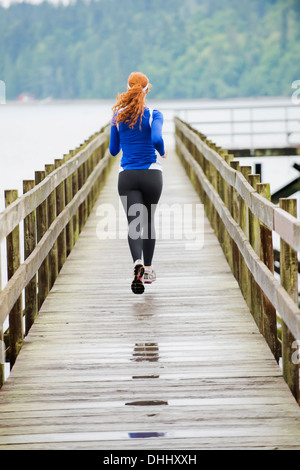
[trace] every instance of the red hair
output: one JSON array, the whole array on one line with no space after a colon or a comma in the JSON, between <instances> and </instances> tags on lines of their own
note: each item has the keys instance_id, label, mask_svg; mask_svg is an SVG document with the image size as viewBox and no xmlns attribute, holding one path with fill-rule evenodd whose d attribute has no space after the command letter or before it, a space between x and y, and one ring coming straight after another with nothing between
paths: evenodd
<instances>
[{"instance_id":1,"label":"red hair","mask_svg":"<svg viewBox=\"0 0 300 470\"><path fill-rule=\"evenodd\" d=\"M140 128L142 119L145 102L145 98L147 91L151 85L150 84L147 76L140 72L132 72L128 79L128 88L126 92L117 95L117 102L113 109L114 114L116 114L113 121L114 124L121 122L128 124L130 128L133 128L140 116Z\"/></svg>"}]
</instances>

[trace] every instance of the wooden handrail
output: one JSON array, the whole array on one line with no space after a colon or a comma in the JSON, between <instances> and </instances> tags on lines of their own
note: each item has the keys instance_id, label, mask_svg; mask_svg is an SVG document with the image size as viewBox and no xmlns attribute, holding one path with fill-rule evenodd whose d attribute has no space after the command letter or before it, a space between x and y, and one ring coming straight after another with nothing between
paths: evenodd
<instances>
[{"instance_id":1,"label":"wooden handrail","mask_svg":"<svg viewBox=\"0 0 300 470\"><path fill-rule=\"evenodd\" d=\"M277 280L274 275L272 235L271 229L280 235L286 271L294 272L294 263L298 272L297 256L285 251L290 249L293 254L300 249L299 221L285 210L277 207L259 193L259 183L255 188L249 183L256 178L246 179L245 175L251 172L246 168L243 175L237 168L237 162L229 164L232 159L225 151L209 141L201 134L179 119L175 118L175 131L176 149L205 206L206 212L214 228L232 270L237 279L250 310L277 360L280 354L286 358L283 362L283 374L295 397L299 403L299 364L292 359L291 353L295 338L300 338L300 311L296 300L298 295L297 284L292 273L290 281ZM282 324L282 333L287 329L288 333L282 334L282 341L277 337L276 310ZM253 234L253 223L258 227L258 234ZM264 251L272 254L271 259L267 260ZM240 213L236 216L235 209L236 201ZM291 261L291 266L287 265L287 259ZM253 239L260 238L259 244Z\"/></svg>"},{"instance_id":2,"label":"wooden handrail","mask_svg":"<svg viewBox=\"0 0 300 470\"><path fill-rule=\"evenodd\" d=\"M72 158L58 168L48 176L39 184L22 196L21 196L13 203L7 207L4 211L0 213L0 243L18 224L24 220L26 216L35 210L58 186L70 176L83 164L88 160L95 150L101 146L107 139L109 134L109 128L105 127L103 132L97 136L84 148L80 151Z\"/></svg>"},{"instance_id":3,"label":"wooden handrail","mask_svg":"<svg viewBox=\"0 0 300 470\"><path fill-rule=\"evenodd\" d=\"M206 159L213 164L225 181L236 189L247 205L256 217L271 230L273 230L291 246L295 251L300 251L300 221L285 211L275 205L258 194L255 190L247 181L243 175L230 167L218 153L207 145L196 132L177 118L175 118L176 125L179 129L183 130L185 134L194 145L198 146L199 151L202 152Z\"/></svg>"},{"instance_id":4,"label":"wooden handrail","mask_svg":"<svg viewBox=\"0 0 300 470\"><path fill-rule=\"evenodd\" d=\"M7 207L0 215L0 242L6 237L9 272L8 281L0 295L0 332L3 346L3 325L9 315L9 324L8 357L12 368L23 342L23 314L26 318L26 334L30 328L41 306L52 286L65 260L72 249L104 183L110 164L114 161L109 152L109 124L89 139L77 149L71 152L61 160L55 160L55 164L45 166L46 172L36 172L36 187L34 181L24 181L24 195L17 197L17 191L6 191ZM19 225L24 222L24 262L20 264L20 256L15 254L20 252ZM0 387L3 382L3 365L0 364ZM25 288L25 309L22 308L22 293Z\"/></svg>"},{"instance_id":5,"label":"wooden handrail","mask_svg":"<svg viewBox=\"0 0 300 470\"><path fill-rule=\"evenodd\" d=\"M0 323L3 324L6 319L8 314L12 308L22 291L32 278L37 271L48 254L59 235L74 215L89 193L91 188L108 163L110 156L108 149L103 159L98 164L95 170L89 177L84 185L60 214L56 218L44 235L31 254L17 270L8 282L3 290L0 294Z\"/></svg>"}]
</instances>

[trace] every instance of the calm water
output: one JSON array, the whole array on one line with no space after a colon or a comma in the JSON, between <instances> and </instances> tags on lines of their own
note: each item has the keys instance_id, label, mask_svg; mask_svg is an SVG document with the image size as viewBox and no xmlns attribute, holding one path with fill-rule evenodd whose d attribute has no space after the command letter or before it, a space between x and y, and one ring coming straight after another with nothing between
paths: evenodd
<instances>
[{"instance_id":1,"label":"calm water","mask_svg":"<svg viewBox=\"0 0 300 470\"><path fill-rule=\"evenodd\" d=\"M17 189L21 191L23 179L34 179L34 171L43 170L46 163L54 163L54 159L59 158L80 144L109 121L111 112L111 105L104 102L96 105L87 103L65 104L61 103L51 104L8 104L0 106L0 127L1 151L0 188L1 205L3 209L3 189Z\"/></svg>"}]
</instances>

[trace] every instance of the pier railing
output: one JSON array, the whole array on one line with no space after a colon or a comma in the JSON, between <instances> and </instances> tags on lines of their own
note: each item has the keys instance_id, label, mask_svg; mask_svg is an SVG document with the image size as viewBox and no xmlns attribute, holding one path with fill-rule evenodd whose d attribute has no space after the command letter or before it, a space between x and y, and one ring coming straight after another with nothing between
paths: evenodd
<instances>
[{"instance_id":1,"label":"pier railing","mask_svg":"<svg viewBox=\"0 0 300 470\"><path fill-rule=\"evenodd\" d=\"M180 119L175 117L175 130L176 150L204 205L206 213L219 240L231 269L237 280L249 308L260 330L278 362L282 359L282 374L299 404L299 355L300 333L300 311L298 307L298 252L300 248L300 222L296 217L296 199L281 199L279 207L270 202L270 186L260 182L260 175L251 174L252 169L248 166L240 166L228 152L210 141L202 134ZM280 279L274 273L273 231L280 235Z\"/></svg>"},{"instance_id":2,"label":"pier railing","mask_svg":"<svg viewBox=\"0 0 300 470\"><path fill-rule=\"evenodd\" d=\"M300 141L300 107L293 104L290 99L283 100L279 99L271 102L260 100L248 102L243 100L234 102L216 103L212 101L208 103L193 101L187 107L185 102L165 103L160 109L164 115L164 136L174 135L174 117L178 117L206 135L210 139L220 142L226 148L233 149L242 156L257 155L300 155L299 145Z\"/></svg>"},{"instance_id":3,"label":"pier railing","mask_svg":"<svg viewBox=\"0 0 300 470\"><path fill-rule=\"evenodd\" d=\"M27 334L37 315L67 257L71 251L82 229L103 185L112 161L108 148L109 144L109 126L106 126L87 140L79 147L60 159L56 159L53 164L45 165L45 170L35 172L35 180L27 180L23 182L23 195L19 197L16 190L5 190L6 209L0 215L0 243L6 238L6 250L8 281L0 295L0 343L1 347L0 386L4 383L4 357L13 366L23 343L24 334ZM24 233L24 262L21 262L20 232ZM8 317L8 330L4 327Z\"/></svg>"}]
</instances>

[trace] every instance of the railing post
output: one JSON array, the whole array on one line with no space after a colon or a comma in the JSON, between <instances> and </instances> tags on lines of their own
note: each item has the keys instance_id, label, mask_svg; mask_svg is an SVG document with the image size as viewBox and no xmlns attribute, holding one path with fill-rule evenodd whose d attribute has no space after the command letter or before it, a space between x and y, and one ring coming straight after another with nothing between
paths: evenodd
<instances>
[{"instance_id":1,"label":"railing post","mask_svg":"<svg viewBox=\"0 0 300 470\"><path fill-rule=\"evenodd\" d=\"M223 250L225 256L227 257L227 254L225 246L225 232L226 230L222 220L216 210L216 219L218 230L218 239L221 246ZM224 203L224 181L221 175L215 166L213 165L214 172L216 181L216 184L215 189L222 200ZM226 152L226 151L219 147L215 146L214 149L223 159Z\"/></svg>"},{"instance_id":2,"label":"railing post","mask_svg":"<svg viewBox=\"0 0 300 470\"><path fill-rule=\"evenodd\" d=\"M25 333L27 334L33 323L37 315L38 310L37 295L37 276L36 273L25 288ZM27 259L36 247L36 211L32 211L24 220L24 256L25 260ZM23 180L23 194L24 194L34 188L36 182L32 180Z\"/></svg>"},{"instance_id":3,"label":"railing post","mask_svg":"<svg viewBox=\"0 0 300 470\"><path fill-rule=\"evenodd\" d=\"M79 207L79 233L81 232L85 222L85 203L83 202ZM82 164L78 169L78 190L80 190L84 184L84 167Z\"/></svg>"},{"instance_id":4,"label":"railing post","mask_svg":"<svg viewBox=\"0 0 300 470\"><path fill-rule=\"evenodd\" d=\"M52 248L49 253L49 289L51 290L58 275L58 261L57 256L58 258L57 247L57 241L55 241ZM56 217L56 195L54 189L47 199L48 209L48 226L50 227L54 221ZM55 164L45 164L45 170L46 176L50 175L55 169Z\"/></svg>"},{"instance_id":5,"label":"railing post","mask_svg":"<svg viewBox=\"0 0 300 470\"><path fill-rule=\"evenodd\" d=\"M47 256L41 265L38 271L38 309L39 311L42 304L46 298L49 292L49 260ZM37 243L42 239L48 228L47 199L39 205L36 210L37 234ZM35 171L35 184L37 185L42 182L45 178L45 171Z\"/></svg>"},{"instance_id":6,"label":"railing post","mask_svg":"<svg viewBox=\"0 0 300 470\"><path fill-rule=\"evenodd\" d=\"M261 332L263 327L262 325L261 304L261 290L255 280L253 276L251 276L251 308L252 314ZM250 209L248 209L249 231L249 241L252 247L258 256L260 256L260 227L259 220L255 216ZM249 182L253 188L257 191L257 185L260 184L260 174L249 174Z\"/></svg>"},{"instance_id":7,"label":"railing post","mask_svg":"<svg viewBox=\"0 0 300 470\"><path fill-rule=\"evenodd\" d=\"M93 204L93 187L90 188L90 192L88 195L87 199L87 203L88 209L87 208L88 216L89 216L92 210ZM87 177L85 178L88 178L92 172L92 161L93 155L91 155L87 161L86 163L87 173Z\"/></svg>"},{"instance_id":8,"label":"railing post","mask_svg":"<svg viewBox=\"0 0 300 470\"><path fill-rule=\"evenodd\" d=\"M280 280L282 285L294 302L298 305L298 265L297 252L290 247L282 238L280 241ZM295 338L289 330L284 322L282 320L282 361L283 375L296 400L299 404L299 364L293 362L293 345ZM295 217L297 216L297 199L280 199L280 207Z\"/></svg>"},{"instance_id":9,"label":"railing post","mask_svg":"<svg viewBox=\"0 0 300 470\"><path fill-rule=\"evenodd\" d=\"M260 228L259 221L256 216L255 217L250 209L248 213L249 221L249 240L251 244L251 245L257 254L258 255L260 255ZM249 182L253 188L253 189L257 191L257 185L260 184L260 175L258 174L250 174L249 177Z\"/></svg>"},{"instance_id":10,"label":"railing post","mask_svg":"<svg viewBox=\"0 0 300 470\"><path fill-rule=\"evenodd\" d=\"M279 348L277 332L277 325L276 310L267 297L261 292L261 313L262 331L267 342L278 363L279 360ZM260 258L270 271L274 275L274 255L273 244L272 231L260 222ZM271 196L270 185L268 184L259 183L257 186L257 192L271 202Z\"/></svg>"},{"instance_id":11,"label":"railing post","mask_svg":"<svg viewBox=\"0 0 300 470\"><path fill-rule=\"evenodd\" d=\"M87 197L84 201L83 203L84 207L84 226L88 218L88 213L89 207L88 200L89 198ZM85 184L88 177L88 165L87 161L85 161L82 166L83 166L83 185Z\"/></svg>"},{"instance_id":12,"label":"railing post","mask_svg":"<svg viewBox=\"0 0 300 470\"><path fill-rule=\"evenodd\" d=\"M247 304L250 309L251 307L251 286L250 275L249 270L242 256L240 256L240 287ZM249 241L249 230L248 211L246 203L241 196L240 199L240 226ZM251 172L252 169L251 166L240 166L241 172L245 179L248 181L248 176Z\"/></svg>"},{"instance_id":13,"label":"railing post","mask_svg":"<svg viewBox=\"0 0 300 470\"><path fill-rule=\"evenodd\" d=\"M222 223L223 227L223 234L222 238L223 248L226 258L232 271L233 271L233 252L232 248L231 239L226 228L225 224ZM230 210L231 198L231 189L230 185L226 181L226 180L219 175L219 182L221 186L221 196L228 210ZM234 157L233 155L229 154L225 151L221 151L220 154L224 159L228 166L229 166Z\"/></svg>"},{"instance_id":14,"label":"railing post","mask_svg":"<svg viewBox=\"0 0 300 470\"><path fill-rule=\"evenodd\" d=\"M79 235L79 210L77 210L73 217L73 245L75 245ZM72 199L77 194L78 190L78 170L76 170L72 175ZM71 151L71 156L72 156L76 155L74 154L76 153Z\"/></svg>"},{"instance_id":15,"label":"railing post","mask_svg":"<svg viewBox=\"0 0 300 470\"><path fill-rule=\"evenodd\" d=\"M208 204L209 218L212 226L218 239L219 239L220 230L219 223L219 216L212 201L208 198ZM206 171L207 171L206 175L208 178L210 182L216 191L218 192L218 178L217 171L213 164L207 160L206 165ZM213 141L208 141L207 143L211 149L216 150L216 145Z\"/></svg>"},{"instance_id":16,"label":"railing post","mask_svg":"<svg viewBox=\"0 0 300 470\"><path fill-rule=\"evenodd\" d=\"M10 345L9 352L10 366L13 367L23 343L23 336L24 338L23 328L22 294L20 296L9 314L9 341ZM8 235L6 240L7 244L7 266L8 280L11 278L20 266L20 245L19 226L17 225L13 231ZM5 190L5 203L7 207L18 198L18 190Z\"/></svg>"},{"instance_id":17,"label":"railing post","mask_svg":"<svg viewBox=\"0 0 300 470\"><path fill-rule=\"evenodd\" d=\"M60 271L67 257L66 252L66 231L64 228L57 239L58 261L58 272ZM64 182L63 182L57 186L56 191L56 217L64 210L65 206L65 197ZM62 163L62 159L55 159L55 167L57 170Z\"/></svg>"},{"instance_id":18,"label":"railing post","mask_svg":"<svg viewBox=\"0 0 300 470\"><path fill-rule=\"evenodd\" d=\"M0 325L0 390L3 385L5 381L5 347L4 340L3 327L4 326ZM1 285L0 287L0 293L1 291Z\"/></svg>"},{"instance_id":19,"label":"railing post","mask_svg":"<svg viewBox=\"0 0 300 470\"><path fill-rule=\"evenodd\" d=\"M66 227L66 255L68 256L72 250L74 245L73 234L73 219L72 217ZM65 205L67 205L71 202L72 198L72 175L65 179ZM68 156L64 156L64 161L66 162L68 158Z\"/></svg>"},{"instance_id":20,"label":"railing post","mask_svg":"<svg viewBox=\"0 0 300 470\"><path fill-rule=\"evenodd\" d=\"M232 186L230 186L230 208L231 214L235 221L239 224L239 200L238 195L236 189ZM232 253L233 265L233 273L239 284L239 267L240 263L239 261L240 255L239 250L234 240L231 238ZM236 171L240 171L240 166L238 161L231 161L230 166Z\"/></svg>"}]
</instances>

